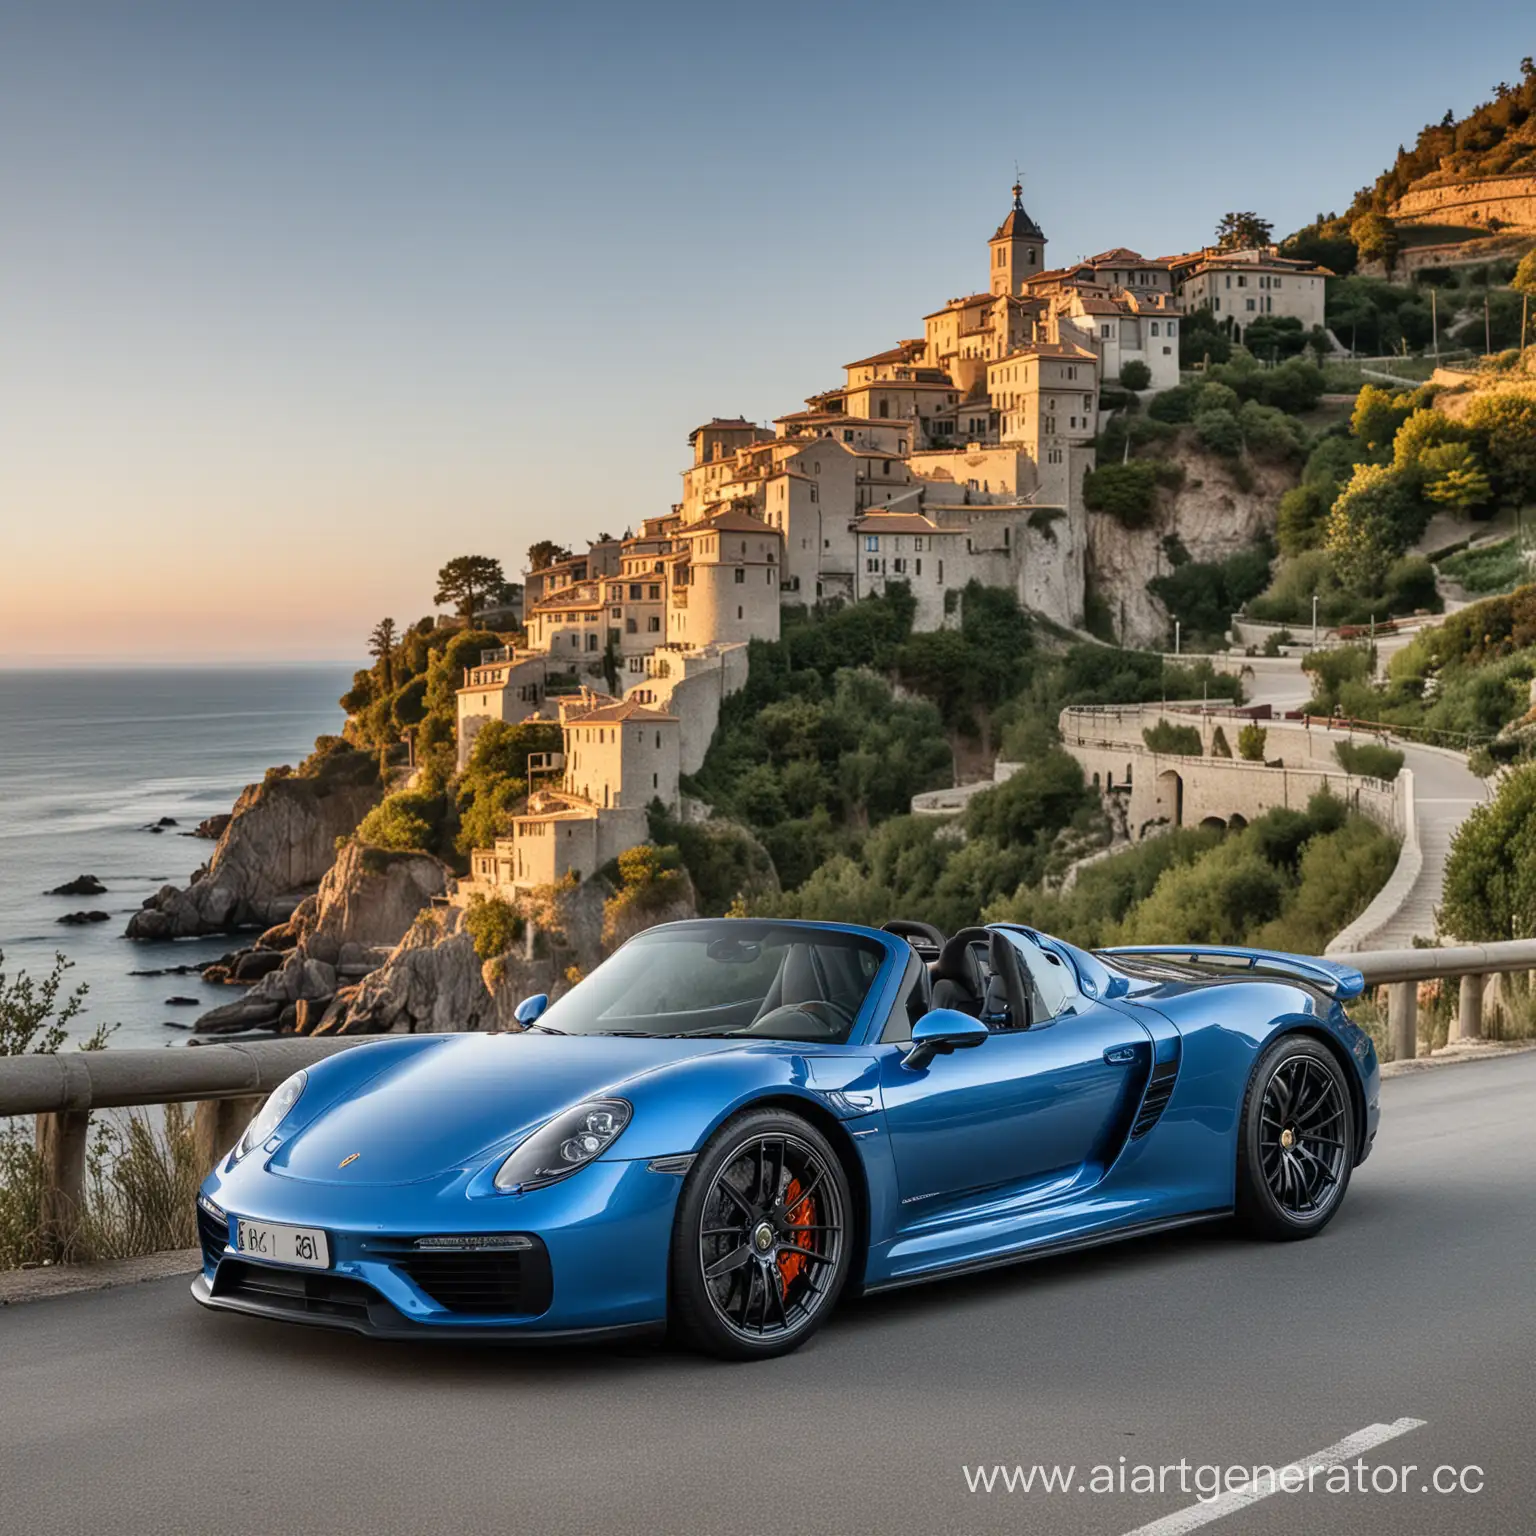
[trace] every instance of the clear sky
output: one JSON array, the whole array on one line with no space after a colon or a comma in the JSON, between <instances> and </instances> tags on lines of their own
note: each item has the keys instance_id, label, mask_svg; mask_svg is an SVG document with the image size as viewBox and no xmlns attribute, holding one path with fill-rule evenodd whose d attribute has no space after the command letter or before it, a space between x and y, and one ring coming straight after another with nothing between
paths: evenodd
<instances>
[{"instance_id":1,"label":"clear sky","mask_svg":"<svg viewBox=\"0 0 1536 1536\"><path fill-rule=\"evenodd\" d=\"M677 500L687 430L716 413L766 420L840 380L840 364L919 331L923 312L985 283L985 240L1005 213L1016 159L1054 262L1123 243L1156 255L1201 244L1224 209L1256 208L1282 232L1347 202L1425 122L1483 99L1536 46L1527 5L1479 4L1474 19L1428 3L1099 5L876 3L391 3L0 0L0 662L352 658L377 617L409 621L429 611L437 566L460 552L496 554L514 576L530 541L617 532Z\"/></svg>"}]
</instances>

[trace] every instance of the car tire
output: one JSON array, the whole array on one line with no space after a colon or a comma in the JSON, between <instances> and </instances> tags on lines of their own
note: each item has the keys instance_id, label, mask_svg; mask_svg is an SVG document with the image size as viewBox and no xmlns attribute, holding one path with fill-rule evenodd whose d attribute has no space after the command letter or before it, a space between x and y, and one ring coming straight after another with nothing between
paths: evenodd
<instances>
[{"instance_id":1,"label":"car tire","mask_svg":"<svg viewBox=\"0 0 1536 1536\"><path fill-rule=\"evenodd\" d=\"M679 1199L671 1246L669 1327L683 1345L722 1358L740 1360L772 1358L799 1348L822 1324L838 1300L852 1264L855 1229L851 1191L841 1160L825 1136L810 1122L789 1112L768 1109L743 1112L720 1128L693 1161Z\"/></svg>"},{"instance_id":2,"label":"car tire","mask_svg":"<svg viewBox=\"0 0 1536 1536\"><path fill-rule=\"evenodd\" d=\"M1305 1035L1284 1035L1264 1050L1250 1080L1240 1118L1236 1176L1236 1213L1241 1224L1255 1237L1283 1241L1312 1237L1330 1222L1344 1199L1353 1165L1357 1134L1354 1106L1347 1079L1335 1055L1321 1043Z\"/></svg>"}]
</instances>

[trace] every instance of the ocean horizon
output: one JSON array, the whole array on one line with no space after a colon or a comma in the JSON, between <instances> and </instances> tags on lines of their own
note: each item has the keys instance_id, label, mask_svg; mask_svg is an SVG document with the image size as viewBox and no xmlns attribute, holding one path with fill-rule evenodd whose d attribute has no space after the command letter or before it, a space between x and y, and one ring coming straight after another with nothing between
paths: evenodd
<instances>
[{"instance_id":1,"label":"ocean horizon","mask_svg":"<svg viewBox=\"0 0 1536 1536\"><path fill-rule=\"evenodd\" d=\"M229 811L244 785L259 781L270 766L301 761L319 734L339 732L345 718L337 700L349 685L356 663L288 662L278 665L0 666L0 950L8 979L23 971L39 983L51 972L56 952L72 963L63 987L87 986L82 1015L70 1026L72 1039L86 1038L99 1024L118 1025L109 1042L113 1048L185 1044L197 1015L235 995L193 975L134 976L132 972L199 964L240 945L237 935L153 945L133 943L123 936L130 915L162 884L182 885L213 854L213 842L188 835L207 817ZM81 897L46 896L48 890L87 873L106 885L106 894ZM109 920L75 928L57 923L59 916L78 911L105 911ZM164 818L176 822L159 832L148 830ZM195 999L195 1006L169 1002L174 997Z\"/></svg>"}]
</instances>

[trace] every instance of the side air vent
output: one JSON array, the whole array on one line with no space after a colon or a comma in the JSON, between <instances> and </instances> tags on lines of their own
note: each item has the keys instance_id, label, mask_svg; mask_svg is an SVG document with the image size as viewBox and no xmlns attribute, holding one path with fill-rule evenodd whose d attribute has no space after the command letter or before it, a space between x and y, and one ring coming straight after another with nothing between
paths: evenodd
<instances>
[{"instance_id":1,"label":"side air vent","mask_svg":"<svg viewBox=\"0 0 1536 1536\"><path fill-rule=\"evenodd\" d=\"M1172 1095L1179 1068L1178 1056L1155 1065L1151 1074L1138 1112L1131 1131L1131 1141L1143 1137L1158 1123Z\"/></svg>"}]
</instances>

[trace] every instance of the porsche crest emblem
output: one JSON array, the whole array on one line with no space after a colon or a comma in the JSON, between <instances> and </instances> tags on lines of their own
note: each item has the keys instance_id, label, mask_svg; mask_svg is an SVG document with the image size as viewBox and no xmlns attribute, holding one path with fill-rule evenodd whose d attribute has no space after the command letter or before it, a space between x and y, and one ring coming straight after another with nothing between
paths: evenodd
<instances>
[{"instance_id":1,"label":"porsche crest emblem","mask_svg":"<svg viewBox=\"0 0 1536 1536\"><path fill-rule=\"evenodd\" d=\"M338 1166L339 1169L344 1169L360 1157L360 1153L354 1152L343 1159Z\"/></svg>"}]
</instances>

